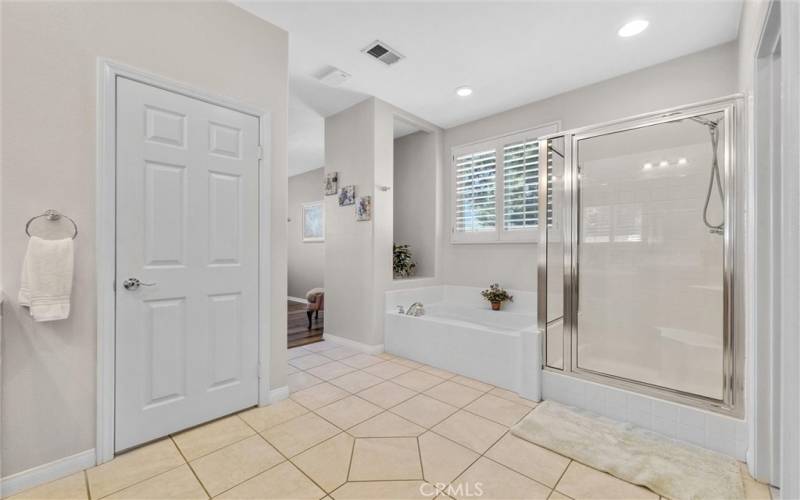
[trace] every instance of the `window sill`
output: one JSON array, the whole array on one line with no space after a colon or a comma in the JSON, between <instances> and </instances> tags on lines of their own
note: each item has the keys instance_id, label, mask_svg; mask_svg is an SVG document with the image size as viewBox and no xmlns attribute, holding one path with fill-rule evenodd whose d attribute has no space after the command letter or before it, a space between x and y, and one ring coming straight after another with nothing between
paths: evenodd
<instances>
[{"instance_id":1,"label":"window sill","mask_svg":"<svg viewBox=\"0 0 800 500\"><path fill-rule=\"evenodd\" d=\"M539 242L538 238L533 239L507 240L476 241L455 240L451 239L449 244L456 245L508 245L531 244L538 244Z\"/></svg>"}]
</instances>

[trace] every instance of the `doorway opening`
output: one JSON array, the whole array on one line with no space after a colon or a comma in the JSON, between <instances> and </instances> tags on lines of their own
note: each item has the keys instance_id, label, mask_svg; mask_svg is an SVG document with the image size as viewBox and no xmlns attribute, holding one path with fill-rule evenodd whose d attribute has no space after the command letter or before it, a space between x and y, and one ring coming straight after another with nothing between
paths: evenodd
<instances>
[{"instance_id":1,"label":"doorway opening","mask_svg":"<svg viewBox=\"0 0 800 500\"><path fill-rule=\"evenodd\" d=\"M319 167L289 177L288 201L289 205L287 255L287 284L288 288L287 319L287 347L291 348L319 342L323 339L324 327L325 293L324 284L325 246L325 194L326 190L332 193L337 189L336 182L332 179L326 184L326 175L324 167ZM335 197L331 195L329 199L333 202Z\"/></svg>"}]
</instances>

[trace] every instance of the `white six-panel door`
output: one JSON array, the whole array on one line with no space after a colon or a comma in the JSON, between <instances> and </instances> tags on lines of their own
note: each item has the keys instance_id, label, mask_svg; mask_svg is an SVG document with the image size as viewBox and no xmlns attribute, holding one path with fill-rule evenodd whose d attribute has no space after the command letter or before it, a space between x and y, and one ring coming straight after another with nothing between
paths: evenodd
<instances>
[{"instance_id":1,"label":"white six-panel door","mask_svg":"<svg viewBox=\"0 0 800 500\"><path fill-rule=\"evenodd\" d=\"M115 393L115 449L119 451L258 403L258 176L259 118L121 77L117 81L116 370Z\"/></svg>"}]
</instances>

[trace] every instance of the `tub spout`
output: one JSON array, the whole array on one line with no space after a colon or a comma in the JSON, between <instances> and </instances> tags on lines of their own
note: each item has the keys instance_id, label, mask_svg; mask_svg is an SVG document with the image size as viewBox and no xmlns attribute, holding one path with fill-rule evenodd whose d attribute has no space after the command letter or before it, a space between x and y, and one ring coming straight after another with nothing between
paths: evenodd
<instances>
[{"instance_id":1,"label":"tub spout","mask_svg":"<svg viewBox=\"0 0 800 500\"><path fill-rule=\"evenodd\" d=\"M420 302L414 302L408 309L405 314L412 316L421 316L425 314L424 305Z\"/></svg>"}]
</instances>

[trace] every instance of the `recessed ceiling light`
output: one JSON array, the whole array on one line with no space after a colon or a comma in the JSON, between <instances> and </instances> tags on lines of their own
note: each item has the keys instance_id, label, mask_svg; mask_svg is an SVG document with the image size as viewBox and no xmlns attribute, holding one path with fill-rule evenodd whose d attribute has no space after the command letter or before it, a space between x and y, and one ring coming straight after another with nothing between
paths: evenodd
<instances>
[{"instance_id":1,"label":"recessed ceiling light","mask_svg":"<svg viewBox=\"0 0 800 500\"><path fill-rule=\"evenodd\" d=\"M472 88L468 86L462 86L456 89L456 94L461 97L465 97L470 96L473 92Z\"/></svg>"},{"instance_id":2,"label":"recessed ceiling light","mask_svg":"<svg viewBox=\"0 0 800 500\"><path fill-rule=\"evenodd\" d=\"M627 23L618 30L618 35L621 37L631 37L641 33L648 27L649 23L647 20L637 19Z\"/></svg>"},{"instance_id":3,"label":"recessed ceiling light","mask_svg":"<svg viewBox=\"0 0 800 500\"><path fill-rule=\"evenodd\" d=\"M643 164L643 170L651 170L653 166L652 163L648 163L650 162Z\"/></svg>"}]
</instances>

